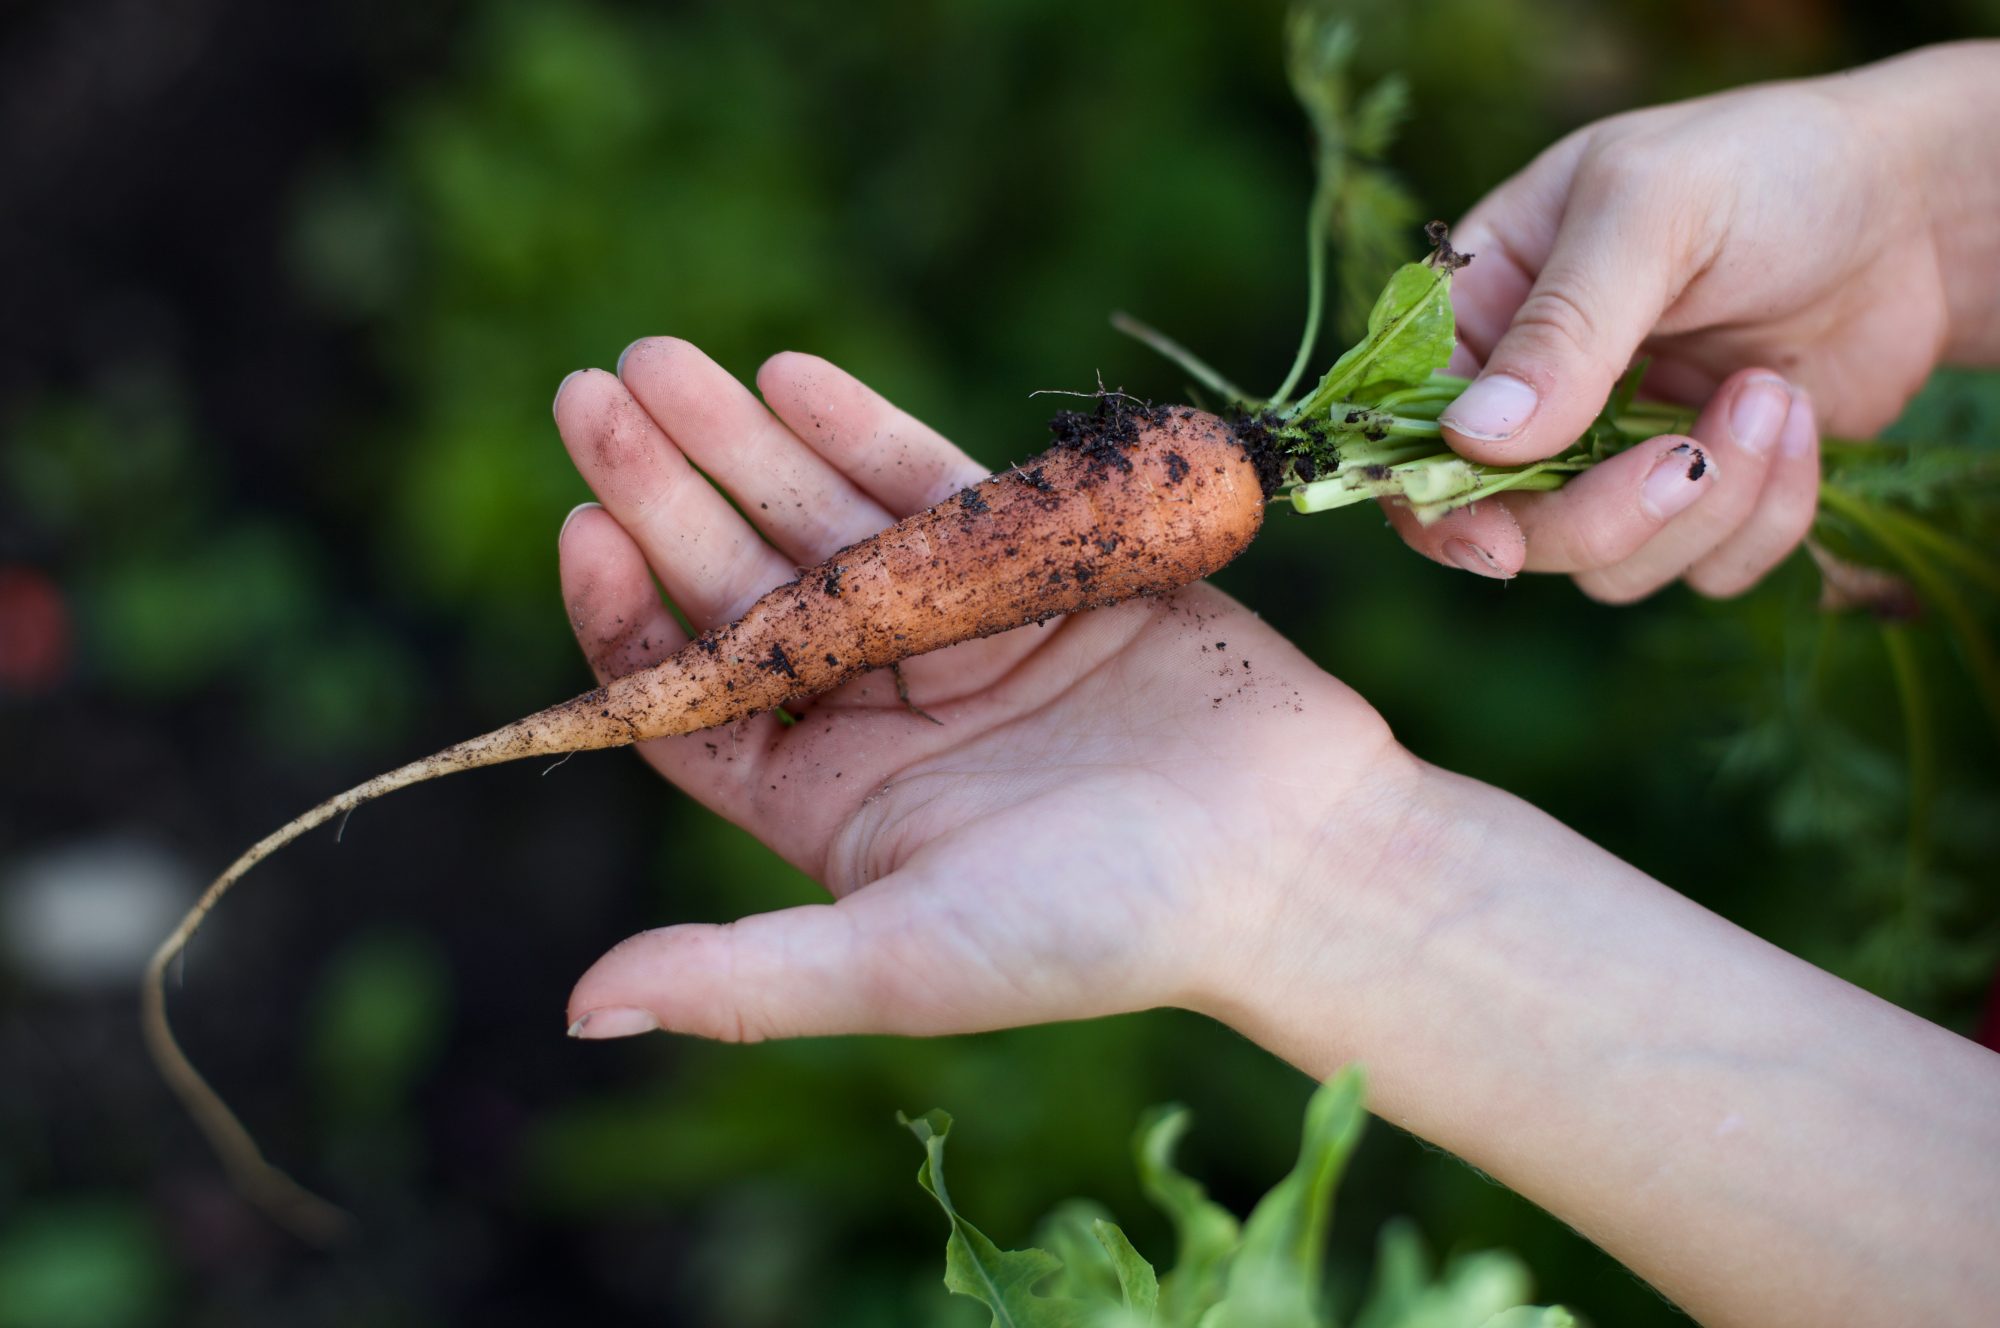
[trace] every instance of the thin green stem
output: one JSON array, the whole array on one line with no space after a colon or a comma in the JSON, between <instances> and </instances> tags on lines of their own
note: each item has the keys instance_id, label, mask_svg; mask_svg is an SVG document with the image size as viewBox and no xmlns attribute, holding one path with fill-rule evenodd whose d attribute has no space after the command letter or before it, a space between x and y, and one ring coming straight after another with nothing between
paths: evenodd
<instances>
[{"instance_id":1,"label":"thin green stem","mask_svg":"<svg viewBox=\"0 0 2000 1328\"><path fill-rule=\"evenodd\" d=\"M1979 550L1938 529L1927 521L1896 509L1877 506L1875 510L1878 519L1980 584L1991 593L2000 594L2000 567Z\"/></svg>"},{"instance_id":2,"label":"thin green stem","mask_svg":"<svg viewBox=\"0 0 2000 1328\"><path fill-rule=\"evenodd\" d=\"M1327 200L1317 196L1308 211L1308 306L1306 322L1299 347L1287 376L1269 401L1272 408L1281 410L1303 376L1310 362L1311 353L1318 340L1324 305L1326 239L1322 220Z\"/></svg>"},{"instance_id":3,"label":"thin green stem","mask_svg":"<svg viewBox=\"0 0 2000 1328\"><path fill-rule=\"evenodd\" d=\"M1139 341L1174 363L1198 382L1233 403L1256 403L1256 399L1235 385L1181 344L1152 326L1126 313L1116 312L1111 317L1111 324L1117 330Z\"/></svg>"},{"instance_id":4,"label":"thin green stem","mask_svg":"<svg viewBox=\"0 0 2000 1328\"><path fill-rule=\"evenodd\" d=\"M1929 867L1931 817L1936 788L1937 753L1921 667L1907 625L1884 623L1880 630L1903 713L1908 759L1908 829L1902 900L1906 950L1898 977L1907 982L1908 960L1922 939L1928 913L1924 889Z\"/></svg>"},{"instance_id":5,"label":"thin green stem","mask_svg":"<svg viewBox=\"0 0 2000 1328\"><path fill-rule=\"evenodd\" d=\"M1834 484L1821 484L1822 505L1848 519L1903 567L1926 601L1944 617L1957 638L1975 685L1996 726L2000 729L2000 658L1955 584L1932 564L1910 537L1892 523L1883 521L1881 510Z\"/></svg>"}]
</instances>

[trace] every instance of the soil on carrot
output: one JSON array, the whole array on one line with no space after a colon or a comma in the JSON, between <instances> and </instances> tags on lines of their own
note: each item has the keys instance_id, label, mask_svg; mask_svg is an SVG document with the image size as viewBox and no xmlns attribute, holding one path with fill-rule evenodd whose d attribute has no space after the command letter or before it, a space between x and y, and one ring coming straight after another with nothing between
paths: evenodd
<instances>
[{"instance_id":1,"label":"soil on carrot","mask_svg":"<svg viewBox=\"0 0 2000 1328\"><path fill-rule=\"evenodd\" d=\"M1093 474L1100 475L1107 469L1131 470L1130 462L1124 455L1146 427L1164 424L1180 408L1158 405L1115 391L1099 391L1093 411L1060 411L1048 425L1055 445L1078 452L1089 462ZM1264 413L1235 415L1225 418L1234 438L1252 464L1266 498L1275 493L1284 479L1285 451L1273 431L1274 416ZM1177 453L1168 454L1168 482L1175 485L1188 474L1189 463ZM1015 471L1037 489L1048 488L1039 468L1031 472Z\"/></svg>"}]
</instances>

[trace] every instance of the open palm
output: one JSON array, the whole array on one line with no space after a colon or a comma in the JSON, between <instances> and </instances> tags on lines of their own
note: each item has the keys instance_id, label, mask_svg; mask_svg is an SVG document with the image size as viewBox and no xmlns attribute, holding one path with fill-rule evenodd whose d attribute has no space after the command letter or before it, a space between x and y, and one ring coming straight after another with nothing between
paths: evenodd
<instances>
[{"instance_id":1,"label":"open palm","mask_svg":"<svg viewBox=\"0 0 2000 1328\"><path fill-rule=\"evenodd\" d=\"M660 1027L731 1040L848 1032L948 1033L1174 1004L1208 1007L1271 923L1284 887L1309 870L1326 879L1314 847L1338 839L1349 867L1364 868L1352 822L1411 766L1371 707L1218 590L1198 585L1176 595L1033 626L907 662L902 679L871 673L801 707L794 725L767 714L729 729L646 743L640 750L663 775L824 883L838 902L754 916L729 926L670 926L623 942L581 979L570 1002L578 1036L618 1036ZM691 344L663 337L636 343L613 374L586 370L564 382L555 410L564 443L603 506L574 512L561 537L562 585L573 628L600 679L653 664L686 641L652 579L697 630L732 619L773 585L986 473L959 449L830 364L798 353L773 357L757 376L767 407Z\"/></svg>"}]
</instances>

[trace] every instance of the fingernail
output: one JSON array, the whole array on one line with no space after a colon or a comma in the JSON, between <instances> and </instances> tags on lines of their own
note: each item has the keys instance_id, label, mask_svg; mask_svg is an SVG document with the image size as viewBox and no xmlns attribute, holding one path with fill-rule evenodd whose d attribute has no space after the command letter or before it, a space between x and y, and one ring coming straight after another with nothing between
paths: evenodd
<instances>
[{"instance_id":1,"label":"fingernail","mask_svg":"<svg viewBox=\"0 0 2000 1328\"><path fill-rule=\"evenodd\" d=\"M1643 511L1655 520L1665 520L1685 510L1704 494L1711 485L1703 481L1717 472L1702 448L1683 443L1666 453L1642 482L1640 504Z\"/></svg>"},{"instance_id":2,"label":"fingernail","mask_svg":"<svg viewBox=\"0 0 2000 1328\"><path fill-rule=\"evenodd\" d=\"M1729 422L1731 433L1737 445L1754 454L1766 453L1776 439L1790 407L1791 395L1787 384L1776 376L1760 375L1745 382L1738 392L1730 411Z\"/></svg>"},{"instance_id":3,"label":"fingernail","mask_svg":"<svg viewBox=\"0 0 2000 1328\"><path fill-rule=\"evenodd\" d=\"M552 416L557 415L561 396L571 381L584 371L580 369L569 372L561 381L552 403Z\"/></svg>"},{"instance_id":4,"label":"fingernail","mask_svg":"<svg viewBox=\"0 0 2000 1328\"><path fill-rule=\"evenodd\" d=\"M1534 389L1524 381L1502 372L1479 378L1441 414L1439 423L1465 436L1484 441L1500 441L1512 437L1527 421L1537 408L1538 398Z\"/></svg>"},{"instance_id":5,"label":"fingernail","mask_svg":"<svg viewBox=\"0 0 2000 1328\"><path fill-rule=\"evenodd\" d=\"M1791 395L1791 406L1780 435L1780 452L1787 457L1798 457L1808 454L1815 445L1816 431L1816 415L1809 396L1803 388L1793 388Z\"/></svg>"},{"instance_id":6,"label":"fingernail","mask_svg":"<svg viewBox=\"0 0 2000 1328\"><path fill-rule=\"evenodd\" d=\"M1442 552L1457 566L1466 571L1483 577L1506 580L1512 578L1498 564L1489 553L1469 541L1459 538L1446 540Z\"/></svg>"},{"instance_id":7,"label":"fingernail","mask_svg":"<svg viewBox=\"0 0 2000 1328\"><path fill-rule=\"evenodd\" d=\"M602 505L594 501L585 501L572 508L565 518L559 530L558 539L559 547L568 527L578 514L586 509L599 507Z\"/></svg>"},{"instance_id":8,"label":"fingernail","mask_svg":"<svg viewBox=\"0 0 2000 1328\"><path fill-rule=\"evenodd\" d=\"M613 372L622 377L623 366L631 351L648 338L640 338L631 343L619 353Z\"/></svg>"},{"instance_id":9,"label":"fingernail","mask_svg":"<svg viewBox=\"0 0 2000 1328\"><path fill-rule=\"evenodd\" d=\"M585 1040L601 1040L633 1036L660 1030L660 1024L650 1011L631 1007L608 1007L588 1012L568 1027L568 1037Z\"/></svg>"}]
</instances>

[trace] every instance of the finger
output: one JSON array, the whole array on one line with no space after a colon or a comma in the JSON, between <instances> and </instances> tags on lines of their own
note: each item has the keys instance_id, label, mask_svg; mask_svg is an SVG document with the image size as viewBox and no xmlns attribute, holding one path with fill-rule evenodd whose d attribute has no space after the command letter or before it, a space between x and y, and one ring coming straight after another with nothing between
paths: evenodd
<instances>
[{"instance_id":1,"label":"finger","mask_svg":"<svg viewBox=\"0 0 2000 1328\"><path fill-rule=\"evenodd\" d=\"M904 881L891 876L834 903L790 908L720 925L691 924L667 927L632 937L605 955L578 981L567 1007L572 1036L593 1040L661 1029L732 1042L862 1033L922 1036L984 1029L1010 1022L1003 1010L967 1000L968 977L989 970L983 956L970 955L954 944L951 929L924 925L927 902Z\"/></svg>"},{"instance_id":2,"label":"finger","mask_svg":"<svg viewBox=\"0 0 2000 1328\"><path fill-rule=\"evenodd\" d=\"M1537 156L1528 166L1496 187L1474 206L1452 231L1453 246L1471 255L1472 261L1453 276L1452 302L1460 346L1473 371L1497 343L1533 286L1534 269L1524 266L1517 254L1547 254L1552 247L1573 176L1590 139L1586 130L1568 136Z\"/></svg>"},{"instance_id":3,"label":"finger","mask_svg":"<svg viewBox=\"0 0 2000 1328\"><path fill-rule=\"evenodd\" d=\"M1586 594L1608 603L1627 603L1650 594L1677 578L1725 542L1748 521L1759 499L1791 400L1784 381L1766 371L1751 370L1733 377L1696 423L1693 440L1708 462L1702 478L1711 486L1706 498L1675 516L1634 554L1613 566L1580 574L1576 581ZM1648 482L1671 493L1679 492L1682 480L1669 474Z\"/></svg>"},{"instance_id":4,"label":"finger","mask_svg":"<svg viewBox=\"0 0 2000 1328\"><path fill-rule=\"evenodd\" d=\"M1534 274L1533 286L1511 314L1506 329L1483 357L1482 375L1440 417L1447 439L1464 456L1491 463L1516 464L1556 454L1585 432L1691 269L1690 245L1676 210L1660 205L1658 185L1625 166L1593 168L1587 160L1579 166L1560 211L1561 219L1545 250L1546 216L1497 215L1486 234L1469 237L1500 257L1496 266Z\"/></svg>"},{"instance_id":5,"label":"finger","mask_svg":"<svg viewBox=\"0 0 2000 1328\"><path fill-rule=\"evenodd\" d=\"M659 662L689 639L662 602L640 547L598 504L582 504L569 515L558 537L562 591L572 628L600 684ZM749 792L760 776L778 720L765 714L726 729L637 743L637 752L661 774L715 812L740 823L746 818Z\"/></svg>"},{"instance_id":6,"label":"finger","mask_svg":"<svg viewBox=\"0 0 2000 1328\"><path fill-rule=\"evenodd\" d=\"M701 476L615 376L593 368L567 378L555 402L555 416L564 443L580 473L617 523L632 535L667 594L698 630L737 618L760 594L795 574L795 564L765 542L717 490Z\"/></svg>"},{"instance_id":7,"label":"finger","mask_svg":"<svg viewBox=\"0 0 2000 1328\"><path fill-rule=\"evenodd\" d=\"M770 408L806 445L898 518L920 511L987 475L988 470L928 426L898 408L851 375L817 356L786 351L767 360L757 373L758 386Z\"/></svg>"},{"instance_id":8,"label":"finger","mask_svg":"<svg viewBox=\"0 0 2000 1328\"><path fill-rule=\"evenodd\" d=\"M1448 512L1426 527L1407 504L1394 500L1385 500L1382 505L1389 523L1412 549L1439 563L1492 579L1510 579L1523 569L1528 543L1520 526L1504 503L1484 502Z\"/></svg>"},{"instance_id":9,"label":"finger","mask_svg":"<svg viewBox=\"0 0 2000 1328\"><path fill-rule=\"evenodd\" d=\"M674 337L651 337L634 343L621 355L617 372L629 391L678 448L730 496L757 527L795 564L808 565L892 523L888 513L804 444L747 389L694 345Z\"/></svg>"},{"instance_id":10,"label":"finger","mask_svg":"<svg viewBox=\"0 0 2000 1328\"><path fill-rule=\"evenodd\" d=\"M1587 573L1613 567L1634 556L1675 518L1711 495L1720 473L1704 446L1691 436L1664 435L1644 441L1585 470L1556 491L1500 495L1499 503L1509 508L1524 532L1527 546L1523 569L1534 572Z\"/></svg>"},{"instance_id":11,"label":"finger","mask_svg":"<svg viewBox=\"0 0 2000 1328\"><path fill-rule=\"evenodd\" d=\"M571 511L558 535L560 583L571 626L591 668L600 683L649 667L677 649L688 638L662 603L641 549L600 505L586 502Z\"/></svg>"},{"instance_id":12,"label":"finger","mask_svg":"<svg viewBox=\"0 0 2000 1328\"><path fill-rule=\"evenodd\" d=\"M1728 598L1749 590L1805 540L1817 510L1820 478L1818 429L1812 403L1803 390L1795 390L1764 488L1752 515L1726 542L1688 569L1686 580L1697 592L1716 598Z\"/></svg>"}]
</instances>

